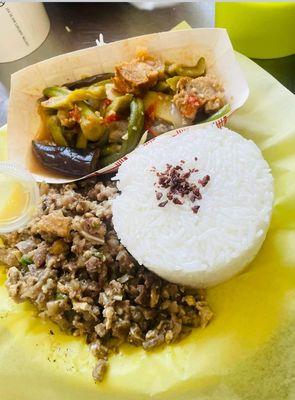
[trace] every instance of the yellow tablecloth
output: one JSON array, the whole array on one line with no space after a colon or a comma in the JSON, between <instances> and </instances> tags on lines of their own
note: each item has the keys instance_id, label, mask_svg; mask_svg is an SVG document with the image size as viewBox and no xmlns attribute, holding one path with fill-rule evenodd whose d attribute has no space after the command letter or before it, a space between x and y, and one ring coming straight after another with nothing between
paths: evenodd
<instances>
[{"instance_id":1,"label":"yellow tablecloth","mask_svg":"<svg viewBox=\"0 0 295 400\"><path fill-rule=\"evenodd\" d=\"M237 54L237 58L249 82L250 96L246 104L231 117L228 126L257 143L271 167L275 182L275 200L272 224L263 248L251 266L241 275L209 291L209 301L215 313L215 320L205 329L196 331L180 343L149 353L126 346L119 354L112 357L109 372L104 382L95 386L90 374L94 360L82 340L64 335L52 324L43 322L35 316L33 308L29 304L16 305L9 299L4 284L5 277L2 271L0 283L0 399L7 400L108 400L123 399L232 400L283 400L295 398L295 97L271 76L244 56Z\"/></svg>"}]
</instances>

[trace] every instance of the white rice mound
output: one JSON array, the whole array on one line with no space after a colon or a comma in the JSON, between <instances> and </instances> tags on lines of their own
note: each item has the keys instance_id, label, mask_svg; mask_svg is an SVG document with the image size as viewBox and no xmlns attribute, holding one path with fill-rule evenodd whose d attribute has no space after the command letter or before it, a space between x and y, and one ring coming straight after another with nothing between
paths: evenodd
<instances>
[{"instance_id":1,"label":"white rice mound","mask_svg":"<svg viewBox=\"0 0 295 400\"><path fill-rule=\"evenodd\" d=\"M270 169L257 146L251 141L228 129L211 126L200 129L192 127L186 132L173 137L161 136L148 145L139 147L121 166L116 177L121 194L112 201L114 227L122 243L139 263L171 282L194 287L208 287L223 282L241 271L255 256L263 243L270 222L273 200L273 181ZM183 205L176 205L169 201L165 207L159 207L155 195L155 172L150 171L153 166L159 171L164 171L167 163L177 166L181 160L185 160L184 169L197 167L200 171L192 175L188 180L196 182L207 174L211 177L209 182L201 191L203 198L192 204L188 199ZM201 207L195 215L190 208L195 204Z\"/></svg>"}]
</instances>

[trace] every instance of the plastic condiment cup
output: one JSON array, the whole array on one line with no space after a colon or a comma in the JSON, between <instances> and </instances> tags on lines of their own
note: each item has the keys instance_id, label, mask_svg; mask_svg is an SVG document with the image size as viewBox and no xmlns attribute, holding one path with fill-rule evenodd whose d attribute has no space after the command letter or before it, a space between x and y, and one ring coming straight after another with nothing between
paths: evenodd
<instances>
[{"instance_id":1,"label":"plastic condiment cup","mask_svg":"<svg viewBox=\"0 0 295 400\"><path fill-rule=\"evenodd\" d=\"M39 202L39 189L32 175L28 172L11 163L5 162L0 162L0 233L6 233L14 231L24 227L31 219L35 213Z\"/></svg>"}]
</instances>

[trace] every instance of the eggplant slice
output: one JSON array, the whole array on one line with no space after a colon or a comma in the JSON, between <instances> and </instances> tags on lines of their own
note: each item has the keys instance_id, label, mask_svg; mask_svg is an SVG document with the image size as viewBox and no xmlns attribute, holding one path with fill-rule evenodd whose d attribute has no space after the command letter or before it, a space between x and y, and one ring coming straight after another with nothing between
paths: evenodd
<instances>
[{"instance_id":1,"label":"eggplant slice","mask_svg":"<svg viewBox=\"0 0 295 400\"><path fill-rule=\"evenodd\" d=\"M100 152L99 148L91 149L78 149L70 147L66 147L50 145L40 141L32 141L32 146L34 154L42 165L43 166L48 169L71 177L82 177L97 170Z\"/></svg>"},{"instance_id":2,"label":"eggplant slice","mask_svg":"<svg viewBox=\"0 0 295 400\"><path fill-rule=\"evenodd\" d=\"M67 87L68 89L72 90L92 85L92 84L96 83L113 78L115 74L113 73L104 73L95 75L73 82L69 83L65 83L63 86Z\"/></svg>"}]
</instances>

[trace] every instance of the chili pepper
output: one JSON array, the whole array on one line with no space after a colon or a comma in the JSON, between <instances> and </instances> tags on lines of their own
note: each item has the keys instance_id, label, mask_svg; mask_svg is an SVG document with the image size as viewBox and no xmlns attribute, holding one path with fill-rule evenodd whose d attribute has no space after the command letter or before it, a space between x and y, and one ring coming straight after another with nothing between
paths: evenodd
<instances>
[{"instance_id":1,"label":"chili pepper","mask_svg":"<svg viewBox=\"0 0 295 400\"><path fill-rule=\"evenodd\" d=\"M130 116L127 129L128 137L123 143L119 152L112 154L101 159L101 165L104 166L109 165L133 150L134 150L140 140L143 131L144 121L144 107L142 99L138 98L134 98L131 102L130 107Z\"/></svg>"}]
</instances>

